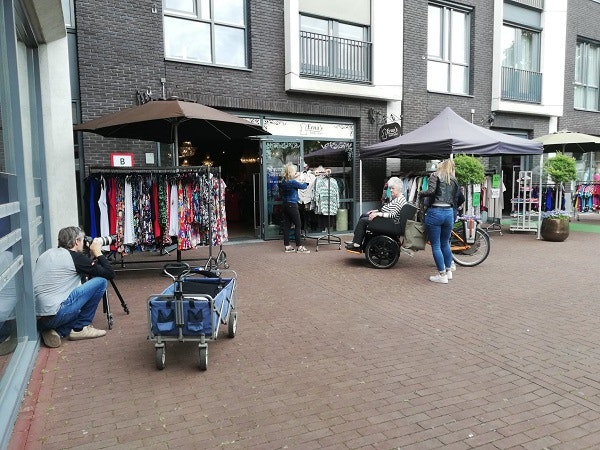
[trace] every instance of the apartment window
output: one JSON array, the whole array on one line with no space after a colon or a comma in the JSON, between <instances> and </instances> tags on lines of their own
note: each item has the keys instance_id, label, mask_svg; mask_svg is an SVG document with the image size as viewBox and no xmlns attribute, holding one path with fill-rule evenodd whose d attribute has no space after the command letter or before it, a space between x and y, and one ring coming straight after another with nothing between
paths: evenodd
<instances>
[{"instance_id":1,"label":"apartment window","mask_svg":"<svg viewBox=\"0 0 600 450\"><path fill-rule=\"evenodd\" d=\"M246 0L164 0L164 28L165 58L195 63L209 64L248 68L248 40Z\"/></svg>"},{"instance_id":2,"label":"apartment window","mask_svg":"<svg viewBox=\"0 0 600 450\"><path fill-rule=\"evenodd\" d=\"M470 11L450 6L431 3L428 7L428 55L427 84L428 90L458 94L469 94L470 30Z\"/></svg>"},{"instance_id":3,"label":"apartment window","mask_svg":"<svg viewBox=\"0 0 600 450\"><path fill-rule=\"evenodd\" d=\"M541 9L532 7L534 2L519 1L518 3L505 1L503 5L503 25L501 37L501 49L502 53L501 70L501 98L504 100L537 103L541 103L542 77L540 70L541 38Z\"/></svg>"},{"instance_id":4,"label":"apartment window","mask_svg":"<svg viewBox=\"0 0 600 450\"><path fill-rule=\"evenodd\" d=\"M513 26L504 25L502 33L502 66L517 69L531 71L539 71L540 39L540 34L541 33Z\"/></svg>"},{"instance_id":5,"label":"apartment window","mask_svg":"<svg viewBox=\"0 0 600 450\"><path fill-rule=\"evenodd\" d=\"M582 109L597 111L599 110L599 98L600 76L599 63L600 65L600 45L587 42L578 42L576 48L575 62L574 101L574 107Z\"/></svg>"},{"instance_id":6,"label":"apartment window","mask_svg":"<svg viewBox=\"0 0 600 450\"><path fill-rule=\"evenodd\" d=\"M370 81L371 47L369 40L369 29L365 26L341 22L336 20L300 15L300 75L339 79L349 81L365 82Z\"/></svg>"}]
</instances>

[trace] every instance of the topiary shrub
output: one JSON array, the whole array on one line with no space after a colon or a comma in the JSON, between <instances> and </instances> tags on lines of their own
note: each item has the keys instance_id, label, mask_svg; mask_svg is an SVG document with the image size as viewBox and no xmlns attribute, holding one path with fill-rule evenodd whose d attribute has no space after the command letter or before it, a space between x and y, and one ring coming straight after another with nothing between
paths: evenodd
<instances>
[{"instance_id":1,"label":"topiary shrub","mask_svg":"<svg viewBox=\"0 0 600 450\"><path fill-rule=\"evenodd\" d=\"M577 176L575 158L563 154L557 151L556 156L547 159L544 163L544 170L548 176L549 175L553 182L558 184L576 180Z\"/></svg>"},{"instance_id":2,"label":"topiary shrub","mask_svg":"<svg viewBox=\"0 0 600 450\"><path fill-rule=\"evenodd\" d=\"M480 160L472 156L464 155L456 155L454 158L456 178L461 185L475 184L479 184L483 182L485 178L485 169Z\"/></svg>"}]
</instances>

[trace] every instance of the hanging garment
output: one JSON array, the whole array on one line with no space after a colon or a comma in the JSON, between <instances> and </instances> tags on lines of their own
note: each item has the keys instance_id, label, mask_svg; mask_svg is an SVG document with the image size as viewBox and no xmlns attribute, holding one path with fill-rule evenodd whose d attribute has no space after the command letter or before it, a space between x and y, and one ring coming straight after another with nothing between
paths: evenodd
<instances>
[{"instance_id":1,"label":"hanging garment","mask_svg":"<svg viewBox=\"0 0 600 450\"><path fill-rule=\"evenodd\" d=\"M100 179L100 194L98 204L100 215L100 236L106 236L110 235L110 230L108 212L106 181L103 176ZM110 251L110 246L103 246L102 250L106 251Z\"/></svg>"},{"instance_id":2,"label":"hanging garment","mask_svg":"<svg viewBox=\"0 0 600 450\"><path fill-rule=\"evenodd\" d=\"M170 186L169 211L169 221L168 234L171 236L177 236L179 231L179 219L178 192L177 183L173 181Z\"/></svg>"},{"instance_id":3,"label":"hanging garment","mask_svg":"<svg viewBox=\"0 0 600 450\"><path fill-rule=\"evenodd\" d=\"M337 183L335 179L331 177L318 177L315 183L315 213L321 215L336 215L339 207L339 191Z\"/></svg>"},{"instance_id":4,"label":"hanging garment","mask_svg":"<svg viewBox=\"0 0 600 450\"><path fill-rule=\"evenodd\" d=\"M136 240L134 232L133 201L133 195L131 181L128 176L125 181L124 188L124 210L123 233L123 243L126 245L134 245Z\"/></svg>"}]
</instances>

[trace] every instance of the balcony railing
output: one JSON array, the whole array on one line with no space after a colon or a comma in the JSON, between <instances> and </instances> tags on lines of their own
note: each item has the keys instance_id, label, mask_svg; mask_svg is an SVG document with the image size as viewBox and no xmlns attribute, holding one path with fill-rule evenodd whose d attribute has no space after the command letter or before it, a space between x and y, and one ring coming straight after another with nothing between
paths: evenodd
<instances>
[{"instance_id":1,"label":"balcony railing","mask_svg":"<svg viewBox=\"0 0 600 450\"><path fill-rule=\"evenodd\" d=\"M542 74L538 72L534 72L506 67L502 67L502 79L501 96L503 100L509 100L536 103L541 103Z\"/></svg>"},{"instance_id":2,"label":"balcony railing","mask_svg":"<svg viewBox=\"0 0 600 450\"><path fill-rule=\"evenodd\" d=\"M371 43L367 42L334 37L325 35L300 31L300 75L354 82L371 82Z\"/></svg>"}]
</instances>

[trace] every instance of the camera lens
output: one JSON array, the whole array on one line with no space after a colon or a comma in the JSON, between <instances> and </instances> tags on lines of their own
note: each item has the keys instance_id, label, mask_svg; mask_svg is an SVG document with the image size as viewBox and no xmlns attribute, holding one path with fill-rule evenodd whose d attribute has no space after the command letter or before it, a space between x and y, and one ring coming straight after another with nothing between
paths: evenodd
<instances>
[{"instance_id":1,"label":"camera lens","mask_svg":"<svg viewBox=\"0 0 600 450\"><path fill-rule=\"evenodd\" d=\"M116 236L112 235L108 235L110 236L102 236L98 238L101 239L101 244L102 246L106 246L110 245L116 241ZM93 242L93 238L89 236L85 236L84 238L86 243L89 245Z\"/></svg>"}]
</instances>

